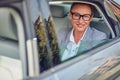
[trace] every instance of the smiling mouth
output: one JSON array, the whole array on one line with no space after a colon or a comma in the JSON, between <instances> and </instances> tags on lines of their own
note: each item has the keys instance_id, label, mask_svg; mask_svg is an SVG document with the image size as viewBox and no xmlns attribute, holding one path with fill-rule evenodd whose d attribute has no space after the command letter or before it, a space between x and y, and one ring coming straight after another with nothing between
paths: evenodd
<instances>
[{"instance_id":1,"label":"smiling mouth","mask_svg":"<svg viewBox=\"0 0 120 80\"><path fill-rule=\"evenodd\" d=\"M83 28L84 26L85 25L77 24L78 28Z\"/></svg>"}]
</instances>

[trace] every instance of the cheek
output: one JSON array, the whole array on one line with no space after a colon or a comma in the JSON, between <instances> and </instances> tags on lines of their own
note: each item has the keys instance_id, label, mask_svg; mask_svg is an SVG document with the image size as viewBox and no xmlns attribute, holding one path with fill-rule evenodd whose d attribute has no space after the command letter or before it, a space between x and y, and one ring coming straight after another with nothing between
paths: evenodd
<instances>
[{"instance_id":1,"label":"cheek","mask_svg":"<svg viewBox=\"0 0 120 80\"><path fill-rule=\"evenodd\" d=\"M87 26L89 26L90 22L91 21L86 21L85 24Z\"/></svg>"},{"instance_id":2,"label":"cheek","mask_svg":"<svg viewBox=\"0 0 120 80\"><path fill-rule=\"evenodd\" d=\"M71 23L73 27L76 26L77 21L73 20L71 20Z\"/></svg>"},{"instance_id":3,"label":"cheek","mask_svg":"<svg viewBox=\"0 0 120 80\"><path fill-rule=\"evenodd\" d=\"M88 20L86 23L88 25L90 25L90 24L92 20L92 17L89 22Z\"/></svg>"}]
</instances>

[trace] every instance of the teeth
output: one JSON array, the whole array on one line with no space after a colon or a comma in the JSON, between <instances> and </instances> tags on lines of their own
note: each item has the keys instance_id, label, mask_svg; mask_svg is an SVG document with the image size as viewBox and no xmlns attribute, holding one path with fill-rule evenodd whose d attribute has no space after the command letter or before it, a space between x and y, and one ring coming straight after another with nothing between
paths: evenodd
<instances>
[{"instance_id":1,"label":"teeth","mask_svg":"<svg viewBox=\"0 0 120 80\"><path fill-rule=\"evenodd\" d=\"M78 27L83 27L83 25L78 25Z\"/></svg>"}]
</instances>

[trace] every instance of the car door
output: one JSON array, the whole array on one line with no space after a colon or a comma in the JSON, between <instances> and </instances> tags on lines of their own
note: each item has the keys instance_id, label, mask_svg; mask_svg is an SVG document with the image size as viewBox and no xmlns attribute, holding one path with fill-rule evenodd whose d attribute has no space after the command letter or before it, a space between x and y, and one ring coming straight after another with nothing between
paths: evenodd
<instances>
[{"instance_id":1,"label":"car door","mask_svg":"<svg viewBox=\"0 0 120 80\"><path fill-rule=\"evenodd\" d=\"M47 40L45 28L47 28L44 26L48 26L43 22L47 21L49 13L47 12L50 10L48 10L46 6L47 2L46 0L39 0L41 1L35 0L7 0L3 1L0 1L0 15L1 13L0 22L0 64L0 70L1 70L0 74L4 76L0 76L0 79L3 80L12 80L25 79L29 77L31 77L38 76L43 69L44 71L50 68L51 64L47 62L49 62L50 61L48 55L49 51L49 44ZM48 13L45 13L44 9L47 9L46 12ZM40 62L42 59L43 64ZM41 57L42 53L44 55ZM38 28L42 26L42 28ZM40 5L37 4L40 3ZM44 44L41 43L46 43ZM40 41L42 42L39 42Z\"/></svg>"},{"instance_id":2,"label":"car door","mask_svg":"<svg viewBox=\"0 0 120 80\"><path fill-rule=\"evenodd\" d=\"M119 53L120 51L119 47L120 47L119 28L120 23L118 19L116 18L114 13L111 10L108 5L103 5L108 3L104 2L96 1L92 0L96 3L92 3L92 1L87 1L80 0L80 2L93 4L95 6L99 9L96 9L101 13L102 17L106 23L109 28L111 37L104 43L99 44L99 45L92 49L86 52L82 52L85 54L77 56L76 56L67 60L64 62L60 62L60 64L56 64L58 65L54 67L54 66L44 73L41 73L41 75L37 77L33 78L30 78L30 80L34 79L37 80L41 79L42 80L50 80L49 76L53 76L55 77L51 80L94 80L98 79L99 80L103 80L110 79L111 75L107 77L102 76L104 72L103 67L105 67L101 65L105 65L110 60L114 59L118 59L118 63L119 61L119 57L120 57ZM60 17L61 16L57 17L59 22L56 24L55 25L55 21L57 21L57 19L53 20L54 26L56 30L57 24L59 27L60 19L62 21L64 17L60 18ZM65 2L59 1L54 0L53 3L53 4L58 3L63 3ZM72 2L68 0L65 1L67 2L68 1L68 4ZM55 9L54 7L54 10L51 10L51 14ZM107 67L106 70L109 71L109 70L107 69L111 67ZM99 71L98 74L94 72ZM55 4L59 6L61 5L59 4ZM101 29L108 30L104 28L103 28ZM113 64L110 62L112 65L116 65L114 64ZM120 68L118 68L118 72L120 69ZM95 74L96 75L91 75L91 74ZM59 10L58 7L57 9ZM52 74L49 73L51 72ZM77 2L79 2L78 0ZM54 15L54 12L53 13ZM98 75L99 74L101 75ZM90 75L92 76L89 76Z\"/></svg>"}]
</instances>

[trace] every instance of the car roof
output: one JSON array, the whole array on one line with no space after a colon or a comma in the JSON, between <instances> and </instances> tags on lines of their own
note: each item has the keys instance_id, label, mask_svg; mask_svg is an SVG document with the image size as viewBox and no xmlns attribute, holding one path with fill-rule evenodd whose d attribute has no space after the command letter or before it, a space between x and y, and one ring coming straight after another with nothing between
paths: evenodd
<instances>
[{"instance_id":1,"label":"car roof","mask_svg":"<svg viewBox=\"0 0 120 80\"><path fill-rule=\"evenodd\" d=\"M13 2L24 1L22 0L0 0L0 4L5 3L9 3Z\"/></svg>"},{"instance_id":2,"label":"car roof","mask_svg":"<svg viewBox=\"0 0 120 80\"><path fill-rule=\"evenodd\" d=\"M13 1L24 1L22 0L0 0L0 2L5 2L8 1L6 2L10 1L8 2Z\"/></svg>"},{"instance_id":3,"label":"car roof","mask_svg":"<svg viewBox=\"0 0 120 80\"><path fill-rule=\"evenodd\" d=\"M96 2L106 1L104 0L50 0L53 1L98 1Z\"/></svg>"},{"instance_id":4,"label":"car roof","mask_svg":"<svg viewBox=\"0 0 120 80\"><path fill-rule=\"evenodd\" d=\"M103 4L105 0L49 0L52 1L79 1L90 2Z\"/></svg>"}]
</instances>

